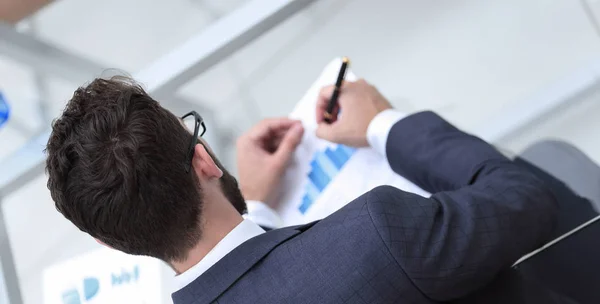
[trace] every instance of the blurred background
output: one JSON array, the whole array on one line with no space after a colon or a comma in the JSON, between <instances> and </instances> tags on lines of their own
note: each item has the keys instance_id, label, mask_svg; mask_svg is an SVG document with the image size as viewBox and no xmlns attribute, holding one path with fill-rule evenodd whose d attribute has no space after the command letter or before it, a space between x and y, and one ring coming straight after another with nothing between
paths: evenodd
<instances>
[{"instance_id":1,"label":"blurred background","mask_svg":"<svg viewBox=\"0 0 600 304\"><path fill-rule=\"evenodd\" d=\"M506 150L516 152L542 138L558 138L572 143L599 163L600 159L600 33L600 1L594 0L468 0L446 1L424 0L198 0L0 0L0 123L0 303L22 304L57 303L119 303L102 301L97 294L107 290L101 278L99 292L88 279L93 274L70 275L90 265L111 270L106 283L129 299L121 303L169 303L171 271L165 265L121 257L108 258L112 253L97 251L100 246L61 217L55 210L46 185L42 153L52 119L59 115L75 88L96 77L125 72L133 76L177 115L196 110L207 119L208 140L226 165L233 169L235 137L263 117L287 115L329 61L338 56L350 56L353 72L376 85L399 110L410 112L431 108L461 128L478 135ZM157 294L151 299L141 299L150 289ZM2 113L9 118L3 125Z\"/></svg>"}]
</instances>

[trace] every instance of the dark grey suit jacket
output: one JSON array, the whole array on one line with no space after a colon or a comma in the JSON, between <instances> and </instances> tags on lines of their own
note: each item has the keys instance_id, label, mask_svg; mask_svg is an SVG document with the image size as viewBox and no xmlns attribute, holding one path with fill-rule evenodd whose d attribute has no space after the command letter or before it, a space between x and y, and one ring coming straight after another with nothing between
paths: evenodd
<instances>
[{"instance_id":1,"label":"dark grey suit jacket","mask_svg":"<svg viewBox=\"0 0 600 304\"><path fill-rule=\"evenodd\" d=\"M540 287L526 288L527 280L505 273L518 258L543 244L553 228L557 203L554 196L539 179L503 156L487 143L460 131L432 112L423 112L405 118L394 125L387 140L387 155L391 168L434 195L430 198L425 198L388 186L378 187L364 194L327 218L311 224L274 230L249 240L231 252L188 286L173 294L175 304L225 303L435 303L456 300L470 302L474 293L478 303L495 303L495 290L511 303L527 303L532 299L538 299L544 303L561 303L559 297ZM498 287L490 292L490 298L478 293L489 284ZM512 286L503 294L503 279Z\"/></svg>"}]
</instances>

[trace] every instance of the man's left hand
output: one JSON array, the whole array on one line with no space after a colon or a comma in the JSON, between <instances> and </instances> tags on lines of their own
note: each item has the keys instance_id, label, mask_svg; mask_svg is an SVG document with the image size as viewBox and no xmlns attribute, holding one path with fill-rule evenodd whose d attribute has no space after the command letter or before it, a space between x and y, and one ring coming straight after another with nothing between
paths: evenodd
<instances>
[{"instance_id":1,"label":"man's left hand","mask_svg":"<svg viewBox=\"0 0 600 304\"><path fill-rule=\"evenodd\" d=\"M240 188L245 199L264 202L272 208L276 207L273 196L281 178L293 153L300 142L304 131L300 122L286 118L265 119L237 140L237 158Z\"/></svg>"}]
</instances>

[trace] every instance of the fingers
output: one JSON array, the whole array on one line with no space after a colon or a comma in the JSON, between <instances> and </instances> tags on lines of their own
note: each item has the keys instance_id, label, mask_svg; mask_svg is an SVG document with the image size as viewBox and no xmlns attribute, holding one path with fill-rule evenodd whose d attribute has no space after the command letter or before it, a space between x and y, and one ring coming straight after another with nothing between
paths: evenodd
<instances>
[{"instance_id":1,"label":"fingers","mask_svg":"<svg viewBox=\"0 0 600 304\"><path fill-rule=\"evenodd\" d=\"M329 121L330 123L325 122L327 108L331 97L335 89L335 85L331 85L322 88L319 93L317 102L316 111L316 119L318 126L316 133L317 137L330 141L335 142L335 133L337 117L339 112L339 100L331 114ZM353 84L351 82L344 82L341 88L347 88Z\"/></svg>"},{"instance_id":2,"label":"fingers","mask_svg":"<svg viewBox=\"0 0 600 304\"><path fill-rule=\"evenodd\" d=\"M329 102L335 88L332 84L329 86L323 87L320 91L318 96L316 110L316 119L317 123L320 123L324 121L324 114L326 111Z\"/></svg>"},{"instance_id":3,"label":"fingers","mask_svg":"<svg viewBox=\"0 0 600 304\"><path fill-rule=\"evenodd\" d=\"M282 163L287 163L287 162L301 141L304 131L304 130L301 124L295 124L286 132L281 141L275 153Z\"/></svg>"},{"instance_id":4,"label":"fingers","mask_svg":"<svg viewBox=\"0 0 600 304\"><path fill-rule=\"evenodd\" d=\"M286 134L289 130L289 128L287 129L281 129L273 133L269 136L265 137L262 138L262 143L264 146L266 151L267 151L271 154L276 152L278 148Z\"/></svg>"},{"instance_id":5,"label":"fingers","mask_svg":"<svg viewBox=\"0 0 600 304\"><path fill-rule=\"evenodd\" d=\"M287 118L272 118L270 119L265 119L260 122L256 125L248 132L248 136L254 140L258 140L267 137L276 132L287 129L294 125L299 123L299 121Z\"/></svg>"},{"instance_id":6,"label":"fingers","mask_svg":"<svg viewBox=\"0 0 600 304\"><path fill-rule=\"evenodd\" d=\"M332 96L335 89L335 85L330 85L322 88L318 95L316 109L316 119L318 125L325 120L327 108L330 100ZM341 98L341 96L354 88L356 84L361 84L366 83L363 78L356 82L348 81L344 81L340 89L340 95L338 98L338 102L335 106L331 114L330 121L332 122L337 120L337 115L340 108L340 104L344 102L345 98Z\"/></svg>"}]
</instances>

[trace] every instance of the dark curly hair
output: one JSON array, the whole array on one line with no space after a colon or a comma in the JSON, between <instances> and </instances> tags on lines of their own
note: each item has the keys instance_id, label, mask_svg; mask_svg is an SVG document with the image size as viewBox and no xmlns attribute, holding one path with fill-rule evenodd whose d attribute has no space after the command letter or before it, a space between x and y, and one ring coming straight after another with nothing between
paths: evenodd
<instances>
[{"instance_id":1,"label":"dark curly hair","mask_svg":"<svg viewBox=\"0 0 600 304\"><path fill-rule=\"evenodd\" d=\"M110 79L96 79L88 85L77 89L60 117L53 123L52 132L46 148L47 155L46 170L49 177L48 186L57 209L78 228L114 248L130 254L151 256L167 261L183 261L187 253L201 238L200 222L202 203L198 177L193 172L185 173L184 166L192 134L188 132L177 117L162 107L138 85L130 79L122 77L114 77Z\"/></svg>"}]
</instances>

